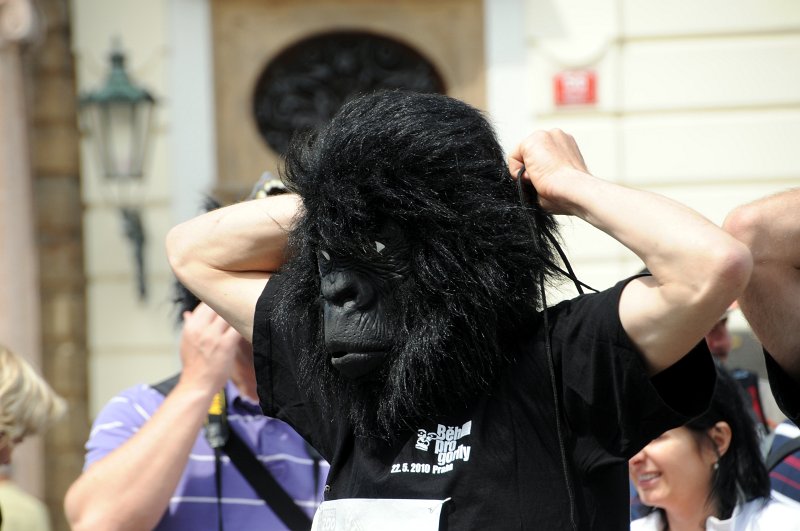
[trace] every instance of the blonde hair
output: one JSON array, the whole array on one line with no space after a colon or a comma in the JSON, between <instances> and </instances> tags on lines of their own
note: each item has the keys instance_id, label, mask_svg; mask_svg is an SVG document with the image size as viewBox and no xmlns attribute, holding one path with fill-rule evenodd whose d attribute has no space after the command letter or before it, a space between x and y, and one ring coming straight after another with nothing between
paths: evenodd
<instances>
[{"instance_id":1,"label":"blonde hair","mask_svg":"<svg viewBox=\"0 0 800 531\"><path fill-rule=\"evenodd\" d=\"M66 410L65 402L26 361L2 345L0 345L0 448L12 442L43 431L45 427L59 418Z\"/></svg>"}]
</instances>

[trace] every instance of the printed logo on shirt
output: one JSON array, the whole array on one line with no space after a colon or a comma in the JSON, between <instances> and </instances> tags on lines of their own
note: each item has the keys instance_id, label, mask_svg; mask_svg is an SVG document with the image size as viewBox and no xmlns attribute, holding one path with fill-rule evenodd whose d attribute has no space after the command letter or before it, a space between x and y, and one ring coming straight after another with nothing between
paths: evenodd
<instances>
[{"instance_id":1,"label":"printed logo on shirt","mask_svg":"<svg viewBox=\"0 0 800 531\"><path fill-rule=\"evenodd\" d=\"M468 421L462 426L449 426L438 424L435 432L430 432L424 429L419 429L415 448L424 452L429 452L433 443L433 452L436 459L436 464L424 463L396 463L392 465L391 473L410 473L443 474L453 470L455 462L459 461L468 462L472 447L460 441L470 435L472 422Z\"/></svg>"},{"instance_id":2,"label":"printed logo on shirt","mask_svg":"<svg viewBox=\"0 0 800 531\"><path fill-rule=\"evenodd\" d=\"M327 509L320 507L321 515L322 516L318 515L320 519L320 531L334 531L336 527L336 512L335 508Z\"/></svg>"},{"instance_id":3,"label":"printed logo on shirt","mask_svg":"<svg viewBox=\"0 0 800 531\"><path fill-rule=\"evenodd\" d=\"M345 511L344 522L339 522L339 516L337 513L335 506L323 509L318 529L321 531L337 531L337 522L344 524L339 528L348 531L365 531L363 527L356 519L354 514ZM312 526L312 529L317 529Z\"/></svg>"}]
</instances>

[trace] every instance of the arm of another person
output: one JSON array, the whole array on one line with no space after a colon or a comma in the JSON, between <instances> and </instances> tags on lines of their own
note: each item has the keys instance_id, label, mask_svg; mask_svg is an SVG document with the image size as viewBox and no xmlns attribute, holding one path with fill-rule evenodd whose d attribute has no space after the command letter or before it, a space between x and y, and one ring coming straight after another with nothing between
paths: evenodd
<instances>
[{"instance_id":1,"label":"arm of another person","mask_svg":"<svg viewBox=\"0 0 800 531\"><path fill-rule=\"evenodd\" d=\"M754 262L753 274L747 287L739 299L740 306L752 329L765 348L785 372L800 383L800 189L793 189L735 208L724 221L724 228L750 248Z\"/></svg>"},{"instance_id":2,"label":"arm of another person","mask_svg":"<svg viewBox=\"0 0 800 531\"><path fill-rule=\"evenodd\" d=\"M537 189L542 207L554 213L577 216L613 237L639 256L652 273L652 277L636 278L626 285L620 300L619 313L622 326L641 353L650 374L654 375L675 363L698 343L745 287L752 269L752 260L748 248L696 212L663 196L622 186L596 178L587 172L582 156L573 138L560 130L534 132L511 153L509 166L515 176L524 162L527 177Z\"/></svg>"},{"instance_id":3,"label":"arm of another person","mask_svg":"<svg viewBox=\"0 0 800 531\"><path fill-rule=\"evenodd\" d=\"M162 517L187 463L189 455L203 424L213 397L225 384L239 349L246 347L244 339L208 306L201 304L193 312L185 314L181 342L182 373L179 381L152 417L126 442L89 467L69 488L64 502L67 519L74 530L125 530L152 529Z\"/></svg>"}]
</instances>

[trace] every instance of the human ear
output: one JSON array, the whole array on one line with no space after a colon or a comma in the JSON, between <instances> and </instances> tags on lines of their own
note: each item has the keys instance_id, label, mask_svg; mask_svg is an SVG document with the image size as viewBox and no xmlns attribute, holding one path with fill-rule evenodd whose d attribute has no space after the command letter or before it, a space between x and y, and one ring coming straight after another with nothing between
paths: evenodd
<instances>
[{"instance_id":1,"label":"human ear","mask_svg":"<svg viewBox=\"0 0 800 531\"><path fill-rule=\"evenodd\" d=\"M728 451L732 436L732 431L730 425L724 421L718 421L715 425L708 429L708 436L714 444L716 448L716 452L719 457L723 456Z\"/></svg>"}]
</instances>

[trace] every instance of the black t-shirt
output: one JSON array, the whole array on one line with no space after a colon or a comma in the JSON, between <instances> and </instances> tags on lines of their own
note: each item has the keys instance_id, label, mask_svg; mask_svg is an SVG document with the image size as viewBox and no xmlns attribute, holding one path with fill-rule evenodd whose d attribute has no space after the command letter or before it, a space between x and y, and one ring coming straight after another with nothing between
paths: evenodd
<instances>
[{"instance_id":1,"label":"black t-shirt","mask_svg":"<svg viewBox=\"0 0 800 531\"><path fill-rule=\"evenodd\" d=\"M765 360L771 390L778 405L782 412L791 420L796 424L800 424L800 383L784 371L766 350L764 350Z\"/></svg>"},{"instance_id":2,"label":"black t-shirt","mask_svg":"<svg viewBox=\"0 0 800 531\"><path fill-rule=\"evenodd\" d=\"M463 414L423 422L396 444L377 445L354 437L346 422L322 415L320 406L298 384L292 334L278 328L270 317L274 294L281 275L273 275L257 304L253 340L259 392L263 413L286 421L315 446L331 464L326 500L350 498L450 499L443 507L441 530L570 529L570 496L574 499L578 529L613 530L628 528L627 459L658 435L705 411L714 387L714 366L704 341L679 362L649 379L640 356L619 322L618 303L625 281L606 291L563 302L548 310L557 386L564 414L563 429L572 493L566 487L541 319L533 323L529 334L492 393L477 398ZM304 333L299 325L291 333Z\"/></svg>"}]
</instances>

